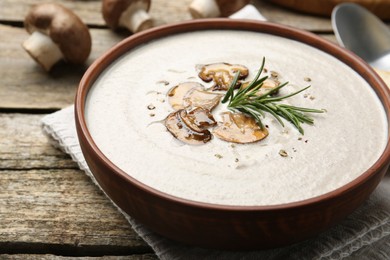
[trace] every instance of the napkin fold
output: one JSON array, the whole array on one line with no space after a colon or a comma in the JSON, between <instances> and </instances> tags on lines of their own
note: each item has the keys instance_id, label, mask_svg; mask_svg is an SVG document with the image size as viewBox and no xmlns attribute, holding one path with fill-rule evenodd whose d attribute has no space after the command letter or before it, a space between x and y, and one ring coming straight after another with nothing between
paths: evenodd
<instances>
[{"instance_id":1,"label":"napkin fold","mask_svg":"<svg viewBox=\"0 0 390 260\"><path fill-rule=\"evenodd\" d=\"M390 177L388 173L378 187L366 202L340 224L329 230L309 240L286 247L269 250L242 252L220 251L188 246L168 239L153 232L117 207L120 212L124 215L134 229L151 247L160 259L241 259L297 259L301 260L310 259L390 259ZM74 107L71 106L41 118L44 132L53 140L53 144L69 154L72 158L100 189L100 187L90 171L81 151L76 131L74 115ZM230 17L233 18L242 18L266 20L253 5L248 5Z\"/></svg>"}]
</instances>

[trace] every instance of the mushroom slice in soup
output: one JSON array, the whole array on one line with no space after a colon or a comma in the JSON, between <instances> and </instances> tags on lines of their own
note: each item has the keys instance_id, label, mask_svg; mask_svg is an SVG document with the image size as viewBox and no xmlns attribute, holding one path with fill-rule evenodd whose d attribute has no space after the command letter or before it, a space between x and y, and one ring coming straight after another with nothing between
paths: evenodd
<instances>
[{"instance_id":1,"label":"mushroom slice in soup","mask_svg":"<svg viewBox=\"0 0 390 260\"><path fill-rule=\"evenodd\" d=\"M277 87L281 84L280 83L277 79L273 78L266 78L268 79L264 80L263 85L256 93L257 96L260 96ZM244 82L246 83L242 83L242 88L246 88L250 83L248 82ZM275 91L277 92L273 94L277 94L278 92L279 91Z\"/></svg>"},{"instance_id":2,"label":"mushroom slice in soup","mask_svg":"<svg viewBox=\"0 0 390 260\"><path fill-rule=\"evenodd\" d=\"M221 114L223 122L216 127L213 132L215 136L225 141L236 143L252 143L263 139L268 136L268 130L260 127L253 118L247 116L241 113L225 112Z\"/></svg>"},{"instance_id":3,"label":"mushroom slice in soup","mask_svg":"<svg viewBox=\"0 0 390 260\"><path fill-rule=\"evenodd\" d=\"M230 87L235 75L239 70L240 74L239 79L244 79L248 76L249 72L248 68L242 65L225 63L214 63L212 64L204 65L200 67L199 77L206 82L214 81L214 85L211 90L226 90ZM236 85L238 86L241 84L239 83Z\"/></svg>"},{"instance_id":4,"label":"mushroom slice in soup","mask_svg":"<svg viewBox=\"0 0 390 260\"><path fill-rule=\"evenodd\" d=\"M215 125L216 125L216 122L209 110L199 107L188 112L185 110L181 110L180 116L187 126L196 131L200 132L206 129Z\"/></svg>"},{"instance_id":5,"label":"mushroom slice in soup","mask_svg":"<svg viewBox=\"0 0 390 260\"><path fill-rule=\"evenodd\" d=\"M262 95L271 90L279 86L280 84L280 83L277 79L273 78L267 78L263 83L263 85L257 93L257 95ZM277 93L278 92L274 93L277 94Z\"/></svg>"},{"instance_id":6,"label":"mushroom slice in soup","mask_svg":"<svg viewBox=\"0 0 390 260\"><path fill-rule=\"evenodd\" d=\"M168 131L177 139L185 143L193 145L198 145L206 143L212 139L212 136L209 130L203 129L201 125L197 125L196 122L201 122L204 124L208 124L210 119L205 120L204 116L197 115L188 115L187 110L182 109L168 115L168 116L165 120L165 125Z\"/></svg>"},{"instance_id":7,"label":"mushroom slice in soup","mask_svg":"<svg viewBox=\"0 0 390 260\"><path fill-rule=\"evenodd\" d=\"M210 110L210 111L219 104L220 100L223 96L220 94L212 93L205 90L203 85L199 83L195 82L186 82L178 84L171 89L168 93L168 98L169 102L173 109L177 110L186 108L187 109L195 108L200 107Z\"/></svg>"},{"instance_id":8,"label":"mushroom slice in soup","mask_svg":"<svg viewBox=\"0 0 390 260\"><path fill-rule=\"evenodd\" d=\"M195 82L183 82L185 83L181 83L169 90L168 95L168 100L173 109L177 110L185 108L183 104L184 97L185 97L190 90L195 89L203 90L204 88L202 84Z\"/></svg>"},{"instance_id":9,"label":"mushroom slice in soup","mask_svg":"<svg viewBox=\"0 0 390 260\"><path fill-rule=\"evenodd\" d=\"M198 88L194 88L190 90L189 90L185 96L183 100L183 103L184 107L189 108L187 107L193 108L200 107L211 111L214 108L218 105L222 97L222 95L220 94L208 92L204 90L202 90Z\"/></svg>"}]
</instances>

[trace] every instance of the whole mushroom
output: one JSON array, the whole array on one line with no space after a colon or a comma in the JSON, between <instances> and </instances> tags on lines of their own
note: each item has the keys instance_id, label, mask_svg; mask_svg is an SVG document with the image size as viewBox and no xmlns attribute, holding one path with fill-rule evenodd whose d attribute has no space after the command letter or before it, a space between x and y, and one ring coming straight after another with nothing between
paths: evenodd
<instances>
[{"instance_id":1,"label":"whole mushroom","mask_svg":"<svg viewBox=\"0 0 390 260\"><path fill-rule=\"evenodd\" d=\"M103 17L106 23L110 28L115 29L119 27L127 28L129 30L134 33L153 27L153 21L151 17L148 13L151 4L151 0L103 0L102 5L102 11Z\"/></svg>"},{"instance_id":2,"label":"whole mushroom","mask_svg":"<svg viewBox=\"0 0 390 260\"><path fill-rule=\"evenodd\" d=\"M193 0L189 7L189 10L193 18L205 18L222 17L226 17L236 12L242 8L250 2L250 0Z\"/></svg>"},{"instance_id":3,"label":"whole mushroom","mask_svg":"<svg viewBox=\"0 0 390 260\"><path fill-rule=\"evenodd\" d=\"M43 67L46 71L50 71L53 65L62 60L75 64L81 64L85 62L91 51L91 37L88 28L76 14L61 5L53 3L45 3L32 7L25 18L24 25L27 31L31 35L22 45L23 47L35 61Z\"/></svg>"}]
</instances>

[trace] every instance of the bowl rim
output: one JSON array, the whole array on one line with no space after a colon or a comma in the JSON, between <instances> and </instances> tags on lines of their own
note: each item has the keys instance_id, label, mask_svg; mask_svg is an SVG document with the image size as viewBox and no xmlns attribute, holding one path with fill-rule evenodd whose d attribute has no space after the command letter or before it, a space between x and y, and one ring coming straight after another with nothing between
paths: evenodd
<instances>
[{"instance_id":1,"label":"bowl rim","mask_svg":"<svg viewBox=\"0 0 390 260\"><path fill-rule=\"evenodd\" d=\"M187 21L156 27L133 35L121 41L107 51L91 64L81 79L75 98L75 118L80 130L78 134L82 136L104 165L125 182L130 182L138 188L160 199L188 207L209 210L239 212L262 211L276 211L293 209L310 206L328 201L352 191L367 181L389 165L390 157L390 90L380 77L368 64L355 54L333 43L310 32L274 23L245 19L212 18ZM95 143L88 129L85 117L85 101L89 90L98 77L109 65L123 54L143 44L163 37L192 31L213 30L222 30L242 30L270 34L298 41L325 52L339 60L355 71L368 82L375 92L380 100L387 116L388 128L387 144L381 155L369 169L350 182L336 189L321 195L298 201L271 205L229 205L204 202L186 199L163 192L145 184L126 173L109 160L98 147Z\"/></svg>"}]
</instances>

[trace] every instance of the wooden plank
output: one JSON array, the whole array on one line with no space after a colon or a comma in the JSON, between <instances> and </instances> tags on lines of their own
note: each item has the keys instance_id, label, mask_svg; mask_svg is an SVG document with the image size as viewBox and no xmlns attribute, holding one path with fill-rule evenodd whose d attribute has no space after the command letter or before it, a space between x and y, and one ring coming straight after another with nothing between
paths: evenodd
<instances>
[{"instance_id":1,"label":"wooden plank","mask_svg":"<svg viewBox=\"0 0 390 260\"><path fill-rule=\"evenodd\" d=\"M169 1L163 0L153 0L150 12L155 21L155 24L158 25L180 21L190 19L190 15L187 11L187 7L192 0ZM50 2L57 2L71 9L86 23L93 26L106 26L101 14L101 1L94 0L86 1L76 1L54 0ZM0 3L0 21L6 22L21 23L31 7L36 4L42 3L42 0L2 0Z\"/></svg>"},{"instance_id":2,"label":"wooden plank","mask_svg":"<svg viewBox=\"0 0 390 260\"><path fill-rule=\"evenodd\" d=\"M44 135L41 129L40 121L43 115L4 114L0 114L0 169L52 169L71 168L78 169L77 165L71 159L68 155L55 148L51 144L51 140Z\"/></svg>"},{"instance_id":3,"label":"wooden plank","mask_svg":"<svg viewBox=\"0 0 390 260\"><path fill-rule=\"evenodd\" d=\"M337 39L336 39L335 35L331 34L322 34L324 35L319 35L322 37L332 42L333 43L337 44L338 45Z\"/></svg>"},{"instance_id":4,"label":"wooden plank","mask_svg":"<svg viewBox=\"0 0 390 260\"><path fill-rule=\"evenodd\" d=\"M261 0L253 0L252 2L270 21L292 26L313 31L331 31L331 26L328 18L313 16L294 12L266 2ZM191 17L188 11L188 7L192 0L169 1L163 0L153 0L150 12L155 21L155 25L160 25L191 19ZM76 14L80 16L83 21L92 26L106 26L101 14L101 1L74 1L56 0L56 1L73 10ZM26 14L31 6L41 2L40 0L2 0L0 3L0 21L17 23L21 24Z\"/></svg>"},{"instance_id":5,"label":"wooden plank","mask_svg":"<svg viewBox=\"0 0 390 260\"><path fill-rule=\"evenodd\" d=\"M26 253L38 251L42 253L69 255L124 255L149 253L153 252L142 239L134 232L125 218L117 210L105 196L82 171L71 169L54 170L0 170L0 253Z\"/></svg>"},{"instance_id":6,"label":"wooden plank","mask_svg":"<svg viewBox=\"0 0 390 260\"><path fill-rule=\"evenodd\" d=\"M50 2L56 2L61 4L69 8L75 12L84 22L91 24L102 25L104 24L102 18L100 14L100 9L101 1L67 1L55 0ZM31 7L36 4L43 3L39 0L2 0L0 3L0 21L15 22L20 22L24 20L24 18Z\"/></svg>"},{"instance_id":7,"label":"wooden plank","mask_svg":"<svg viewBox=\"0 0 390 260\"><path fill-rule=\"evenodd\" d=\"M146 244L132 229L127 221L104 195L67 155L53 147L48 139L41 130L40 119L45 115L11 114L0 114L0 253L34 253L41 252L69 255L75 254L84 255L90 255L148 253L153 252Z\"/></svg>"},{"instance_id":8,"label":"wooden plank","mask_svg":"<svg viewBox=\"0 0 390 260\"><path fill-rule=\"evenodd\" d=\"M91 54L85 66L75 66L61 63L54 67L52 73L47 73L33 61L20 45L28 36L24 29L8 26L0 25L0 34L8 41L0 41L0 108L27 108L56 109L65 107L73 103L76 89L80 80L88 65L103 53L126 36L112 32L108 30L96 29L91 30L93 45Z\"/></svg>"}]
</instances>

